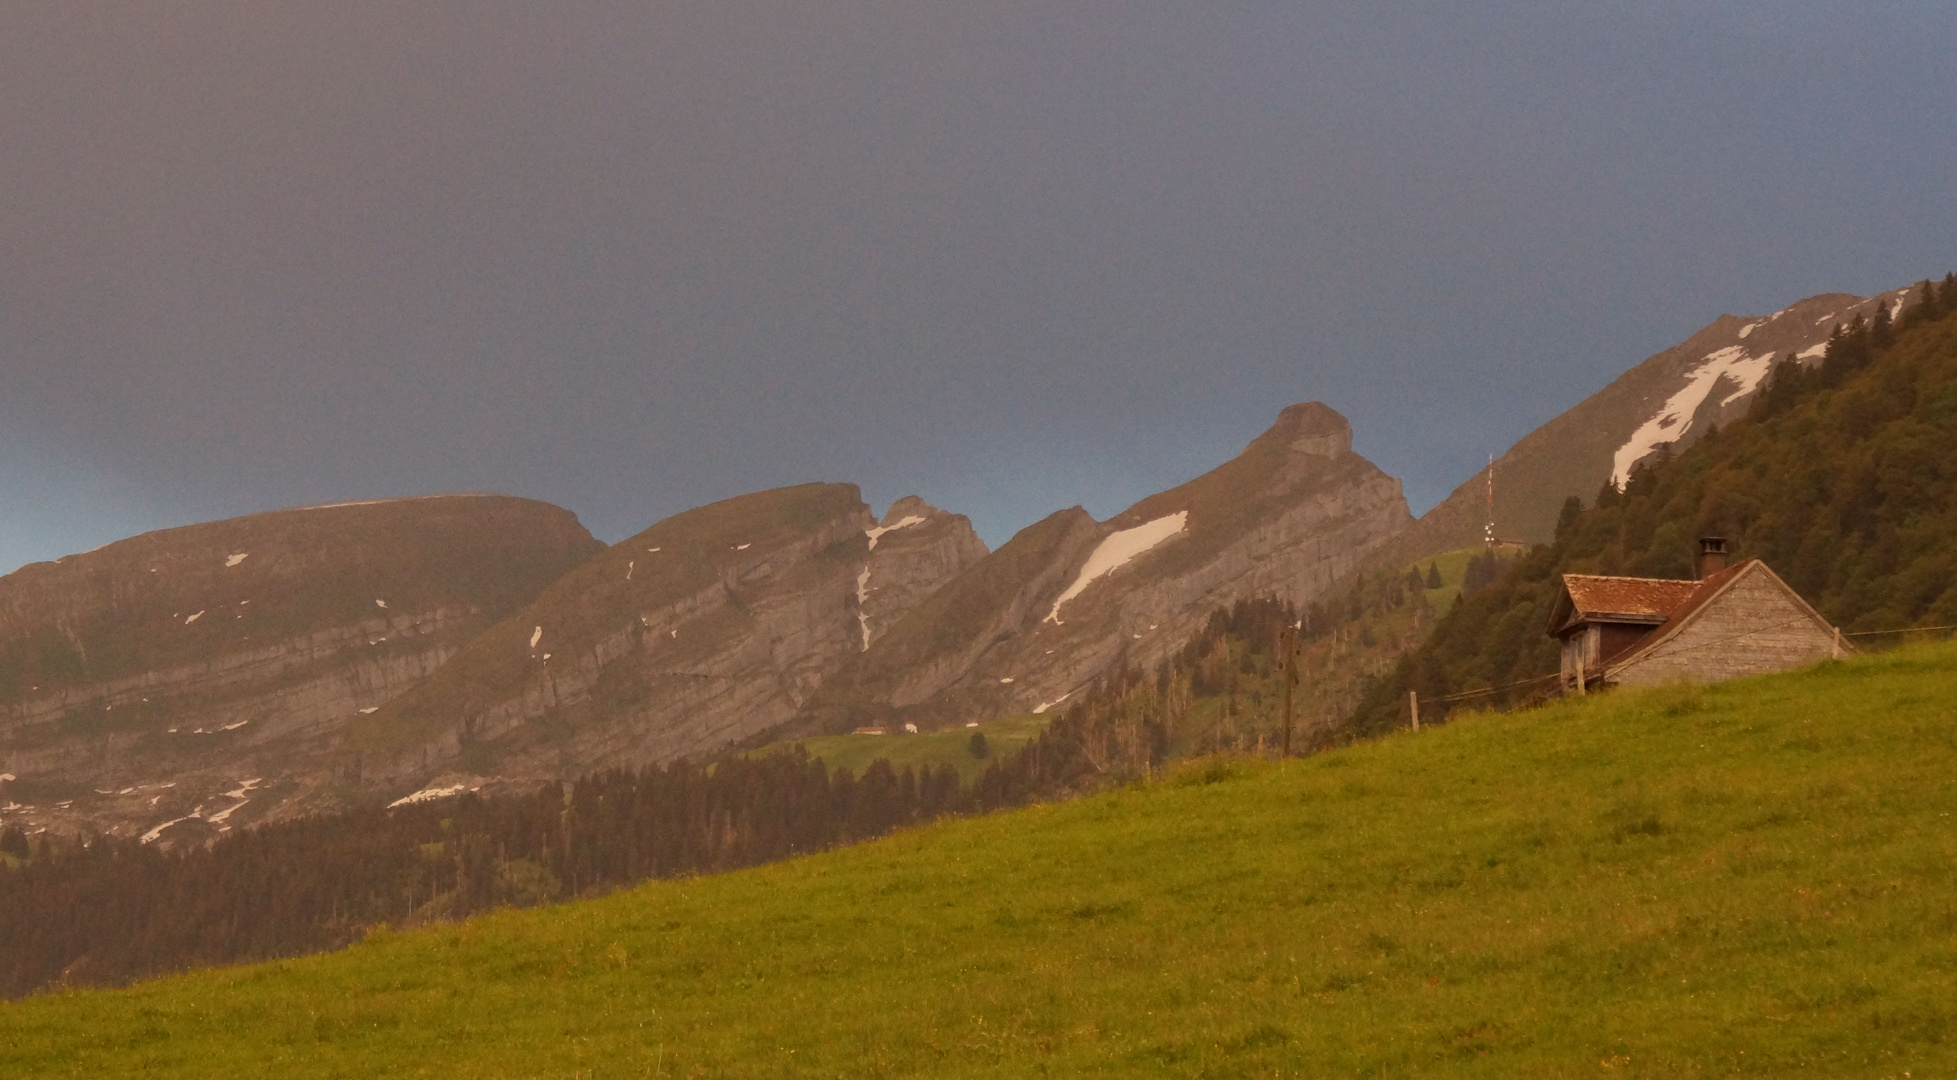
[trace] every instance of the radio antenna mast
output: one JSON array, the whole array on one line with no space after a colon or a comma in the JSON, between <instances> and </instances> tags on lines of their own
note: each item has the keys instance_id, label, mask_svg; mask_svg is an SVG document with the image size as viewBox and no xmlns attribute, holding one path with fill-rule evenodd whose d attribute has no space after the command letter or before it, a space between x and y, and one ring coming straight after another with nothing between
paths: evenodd
<instances>
[{"instance_id":1,"label":"radio antenna mast","mask_svg":"<svg viewBox=\"0 0 1957 1080\"><path fill-rule=\"evenodd\" d=\"M1484 532L1485 545L1492 550L1495 543L1494 516L1494 481L1493 456L1489 453L1486 478L1487 500L1487 519Z\"/></svg>"}]
</instances>

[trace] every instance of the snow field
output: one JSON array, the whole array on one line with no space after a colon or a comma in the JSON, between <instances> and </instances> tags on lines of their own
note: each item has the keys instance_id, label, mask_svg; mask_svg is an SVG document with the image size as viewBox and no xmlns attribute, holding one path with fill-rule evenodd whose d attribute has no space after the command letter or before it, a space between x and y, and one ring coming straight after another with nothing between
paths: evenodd
<instances>
[{"instance_id":1,"label":"snow field","mask_svg":"<svg viewBox=\"0 0 1957 1080\"><path fill-rule=\"evenodd\" d=\"M1073 583L1055 601L1048 615L1042 621L1060 624L1059 613L1062 606L1085 590L1090 584L1183 531L1186 526L1188 511L1181 511L1135 527L1113 533L1103 540L1092 552Z\"/></svg>"},{"instance_id":2,"label":"snow field","mask_svg":"<svg viewBox=\"0 0 1957 1080\"><path fill-rule=\"evenodd\" d=\"M1645 421L1614 454L1612 483L1621 490L1627 482L1631 468L1640 460L1663 445L1674 443L1691 428L1692 418L1722 377L1731 379L1740 388L1720 401L1722 407L1754 391L1770 370L1774 359L1771 353L1749 357L1740 346L1730 346L1707 355L1697 367L1688 372L1686 385L1671 396L1654 416Z\"/></svg>"}]
</instances>

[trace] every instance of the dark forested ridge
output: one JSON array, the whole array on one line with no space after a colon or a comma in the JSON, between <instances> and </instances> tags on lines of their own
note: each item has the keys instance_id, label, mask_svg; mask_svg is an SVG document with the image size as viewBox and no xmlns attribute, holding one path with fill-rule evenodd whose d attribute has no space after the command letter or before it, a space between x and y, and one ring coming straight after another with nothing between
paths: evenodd
<instances>
[{"instance_id":1,"label":"dark forested ridge","mask_svg":"<svg viewBox=\"0 0 1957 1080\"><path fill-rule=\"evenodd\" d=\"M1673 457L1661 451L1637 467L1622 492L1607 484L1590 508L1570 499L1552 544L1539 546L1441 619L1430 638L1373 685L1351 721L1356 732L1377 731L1406 724L1408 691L1420 693L1423 720L1439 719L1456 699L1475 705L1511 703L1542 695L1557 666L1557 646L1544 630L1559 575L1570 572L1689 578L1698 536L1727 537L1736 558L1761 558L1828 618L1852 633L1957 624L1957 436L1957 275L1923 283L1894 326L1886 308L1836 331L1820 364L1805 368L1790 356L1778 363L1747 417Z\"/></svg>"},{"instance_id":2,"label":"dark forested ridge","mask_svg":"<svg viewBox=\"0 0 1957 1080\"><path fill-rule=\"evenodd\" d=\"M6 832L0 838L8 869L0 869L0 992L13 997L52 985L113 984L182 968L323 951L346 945L377 924L413 925L507 905L523 906L594 893L644 879L735 869L887 833L893 828L975 805L950 767L897 772L878 761L859 777L798 754L781 754L758 760L729 759L707 769L687 764L609 771L566 785L546 784L527 796L462 797L437 802L320 816L245 830L211 844L170 851L114 837L73 843Z\"/></svg>"}]
</instances>

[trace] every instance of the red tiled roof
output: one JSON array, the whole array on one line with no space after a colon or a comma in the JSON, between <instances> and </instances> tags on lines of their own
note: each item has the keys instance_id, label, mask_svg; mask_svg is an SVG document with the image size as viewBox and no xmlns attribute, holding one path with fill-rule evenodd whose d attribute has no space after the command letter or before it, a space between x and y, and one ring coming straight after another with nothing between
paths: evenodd
<instances>
[{"instance_id":1,"label":"red tiled roof","mask_svg":"<svg viewBox=\"0 0 1957 1080\"><path fill-rule=\"evenodd\" d=\"M1583 622L1619 622L1649 625L1673 624L1702 605L1754 559L1722 570L1700 581L1569 574L1563 576L1563 591L1554 608L1550 633L1559 636L1570 627Z\"/></svg>"},{"instance_id":2,"label":"red tiled roof","mask_svg":"<svg viewBox=\"0 0 1957 1080\"><path fill-rule=\"evenodd\" d=\"M1629 616L1642 620L1656 620L1668 617L1690 600L1702 583L1697 581L1567 574L1562 578L1574 609L1573 618L1616 615Z\"/></svg>"},{"instance_id":3,"label":"red tiled roof","mask_svg":"<svg viewBox=\"0 0 1957 1080\"><path fill-rule=\"evenodd\" d=\"M1748 560L1719 571L1691 584L1695 586L1678 606L1668 613L1668 623L1675 624L1681 622L1701 607L1728 581L1757 560Z\"/></svg>"}]
</instances>

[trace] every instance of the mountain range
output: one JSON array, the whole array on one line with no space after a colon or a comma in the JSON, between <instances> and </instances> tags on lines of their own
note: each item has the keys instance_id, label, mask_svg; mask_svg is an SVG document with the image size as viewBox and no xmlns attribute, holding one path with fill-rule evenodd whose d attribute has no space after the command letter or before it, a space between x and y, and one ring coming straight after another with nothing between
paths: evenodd
<instances>
[{"instance_id":1,"label":"mountain range","mask_svg":"<svg viewBox=\"0 0 1957 1080\"><path fill-rule=\"evenodd\" d=\"M543 503L500 496L444 496L287 510L151 533L0 577L0 806L10 822L66 831L145 832L171 821L177 840L228 828L283 804L327 807L340 799L339 743L349 725L427 679L479 635L528 603L545 587L604 550L568 511Z\"/></svg>"},{"instance_id":2,"label":"mountain range","mask_svg":"<svg viewBox=\"0 0 1957 1080\"><path fill-rule=\"evenodd\" d=\"M720 752L770 739L874 728L931 730L1055 710L1116 669L1148 670L1181 646L1214 610L1260 596L1305 606L1365 567L1397 566L1482 542L1489 521L1488 478L1479 470L1418 521L1410 515L1397 481L1351 450L1351 425L1325 404L1291 405L1233 460L1100 522L1077 506L1050 515L989 552L964 517L906 497L877 518L852 484L809 484L740 496L672 516L609 548L593 539L567 510L507 496L457 495L289 510L153 533L0 577L0 825L188 843L253 822L361 803L410 801ZM1640 459L1665 447L1681 448L1743 413L1778 358L1817 363L1835 327L1907 303L1906 289L1869 298L1825 293L1763 317L1724 316L1536 429L1494 462L1493 528L1500 538L1547 540L1567 499L1623 483Z\"/></svg>"}]
</instances>

